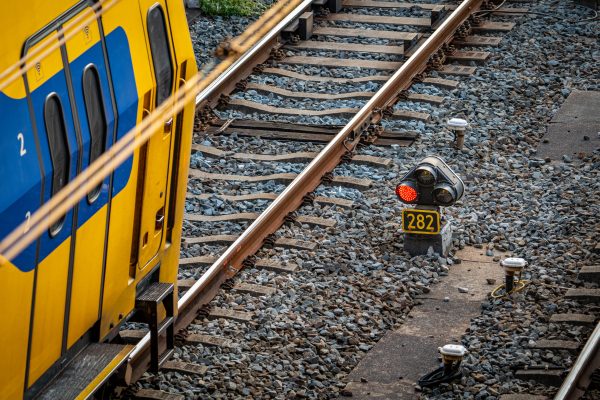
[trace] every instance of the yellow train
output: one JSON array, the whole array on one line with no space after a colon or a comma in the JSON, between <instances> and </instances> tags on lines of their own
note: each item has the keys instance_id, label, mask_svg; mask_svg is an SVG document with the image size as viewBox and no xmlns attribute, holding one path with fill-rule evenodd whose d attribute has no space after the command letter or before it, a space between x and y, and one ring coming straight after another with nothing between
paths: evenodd
<instances>
[{"instance_id":1,"label":"yellow train","mask_svg":"<svg viewBox=\"0 0 600 400\"><path fill-rule=\"evenodd\" d=\"M2 319L0 326L0 399L85 397L93 392L115 367L125 359L131 347L107 343L118 333L119 326L136 312L154 302L160 305L157 319L176 313L173 289L176 277L195 105L189 104L161 128L149 141L14 260L0 265L0 299ZM55 48L17 79L7 82L0 80L0 109L3 125L0 141L0 239L10 233L94 160L173 93L197 71L182 0L36 0L23 2L6 0L0 7L0 73L41 48Z\"/></svg>"}]
</instances>

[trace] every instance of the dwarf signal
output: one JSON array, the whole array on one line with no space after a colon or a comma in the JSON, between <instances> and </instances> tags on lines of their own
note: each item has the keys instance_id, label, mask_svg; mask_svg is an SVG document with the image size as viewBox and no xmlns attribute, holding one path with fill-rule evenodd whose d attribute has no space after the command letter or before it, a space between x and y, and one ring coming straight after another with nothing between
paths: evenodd
<instances>
[{"instance_id":1,"label":"dwarf signal","mask_svg":"<svg viewBox=\"0 0 600 400\"><path fill-rule=\"evenodd\" d=\"M400 183L396 188L396 194L401 201L407 204L412 204L428 206L449 206L453 204L461 198L464 192L464 183L440 157L436 156L429 156L422 160L418 165L413 168L402 178Z\"/></svg>"}]
</instances>

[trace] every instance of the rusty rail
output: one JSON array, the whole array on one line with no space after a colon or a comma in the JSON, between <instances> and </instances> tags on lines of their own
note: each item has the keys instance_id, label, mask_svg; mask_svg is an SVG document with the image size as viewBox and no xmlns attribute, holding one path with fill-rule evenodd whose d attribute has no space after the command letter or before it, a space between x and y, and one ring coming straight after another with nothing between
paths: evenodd
<instances>
[{"instance_id":1,"label":"rusty rail","mask_svg":"<svg viewBox=\"0 0 600 400\"><path fill-rule=\"evenodd\" d=\"M263 62L268 59L270 53L270 49L277 44L279 33L288 25L296 19L312 4L313 0L304 0L300 2L298 0L288 6L288 9L293 7L284 18L273 28L267 32L260 31L259 27L255 27L260 20L254 23L249 29L254 27L252 31L254 35L262 34L261 38L233 64L226 69L219 78L214 81L204 90L198 94L195 101L197 107L207 104L213 105L218 99L218 95L232 92L235 88L236 83L250 75L254 66ZM244 42L250 39L244 36L251 36L243 34L244 37L234 39L231 43L232 49L238 49L240 41ZM286 11L283 7L280 11Z\"/></svg>"},{"instance_id":2,"label":"rusty rail","mask_svg":"<svg viewBox=\"0 0 600 400\"><path fill-rule=\"evenodd\" d=\"M590 382L592 373L600 367L600 323L597 323L596 327L587 342L556 395L554 400L573 400L581 398L584 394Z\"/></svg>"},{"instance_id":3,"label":"rusty rail","mask_svg":"<svg viewBox=\"0 0 600 400\"><path fill-rule=\"evenodd\" d=\"M426 69L430 57L446 43L451 41L455 32L471 14L479 8L482 0L465 0L436 30L384 85L302 172L297 177L242 234L186 293L178 302L178 316L176 322L176 332L186 327L196 318L198 310L213 299L221 284L240 270L245 259L253 254L261 248L265 239L279 229L287 215L301 206L304 197L318 187L323 176L334 169L339 163L343 155L356 146L360 139L361 132L371 124L381 120L384 109L395 102L399 93L409 88L414 77ZM127 364L128 371L125 376L135 380L139 373L135 371L137 366L145 365L148 359L149 333L137 345ZM203 102L199 95L197 103ZM260 43L269 43L266 38ZM220 86L215 83L214 87Z\"/></svg>"}]
</instances>

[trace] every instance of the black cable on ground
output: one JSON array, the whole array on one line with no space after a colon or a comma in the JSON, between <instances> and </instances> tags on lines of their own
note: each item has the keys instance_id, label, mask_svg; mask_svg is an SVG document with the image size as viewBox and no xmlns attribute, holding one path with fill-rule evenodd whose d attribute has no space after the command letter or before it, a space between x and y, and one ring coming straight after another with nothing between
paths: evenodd
<instances>
[{"instance_id":1,"label":"black cable on ground","mask_svg":"<svg viewBox=\"0 0 600 400\"><path fill-rule=\"evenodd\" d=\"M459 366L451 371L450 373L445 373L445 367L443 366L425 375L418 380L418 385L422 387L430 387L440 385L438 384L449 382L455 379L462 377L462 368Z\"/></svg>"}]
</instances>

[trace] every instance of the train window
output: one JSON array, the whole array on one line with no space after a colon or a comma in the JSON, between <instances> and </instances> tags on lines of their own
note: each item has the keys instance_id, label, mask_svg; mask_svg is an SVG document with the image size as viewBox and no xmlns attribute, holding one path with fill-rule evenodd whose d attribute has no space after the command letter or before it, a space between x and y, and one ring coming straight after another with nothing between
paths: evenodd
<instances>
[{"instance_id":1,"label":"train window","mask_svg":"<svg viewBox=\"0 0 600 400\"><path fill-rule=\"evenodd\" d=\"M89 165L95 161L105 150L108 126L106 116L98 71L95 66L92 64L87 66L83 74L82 80L83 86L83 93L90 135ZM100 192L102 183L88 193L88 201L91 203L96 200Z\"/></svg>"},{"instance_id":2,"label":"train window","mask_svg":"<svg viewBox=\"0 0 600 400\"><path fill-rule=\"evenodd\" d=\"M69 171L69 155L67 133L62 106L59 98L56 93L52 93L47 97L44 107L44 118L47 134L53 171L52 182L52 195L54 195L64 187L68 183ZM59 233L64 221L64 216L50 227L50 235L53 236Z\"/></svg>"},{"instance_id":3,"label":"train window","mask_svg":"<svg viewBox=\"0 0 600 400\"><path fill-rule=\"evenodd\" d=\"M156 100L156 106L160 105L164 100L170 96L173 83L173 76L174 70L170 52L169 39L167 33L165 20L163 11L161 7L157 5L150 10L147 17L147 25L155 77L157 83Z\"/></svg>"}]
</instances>

